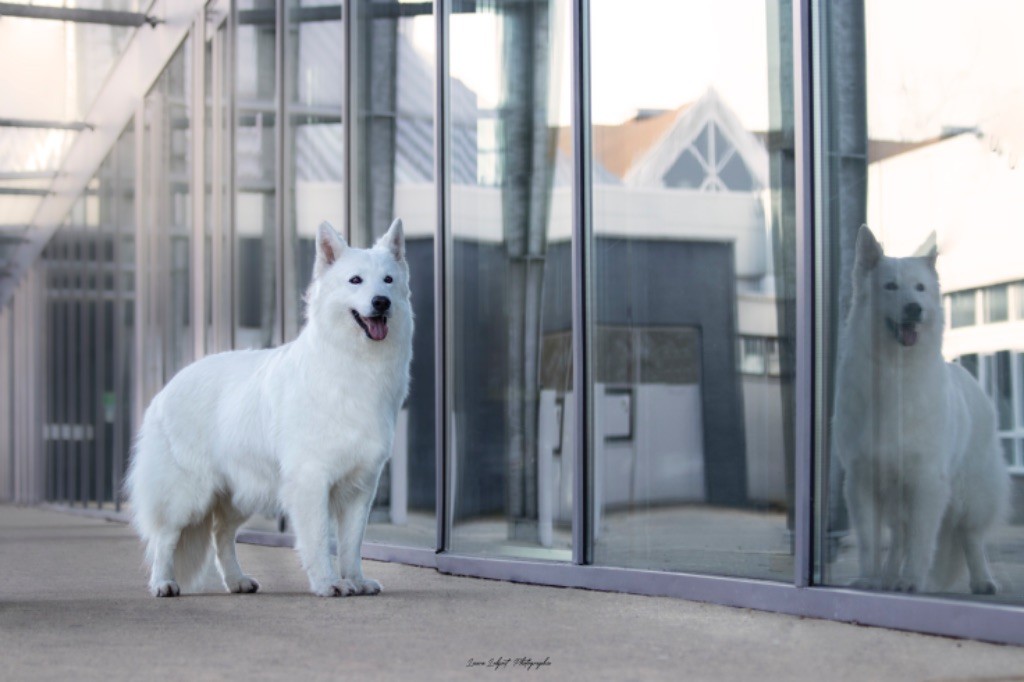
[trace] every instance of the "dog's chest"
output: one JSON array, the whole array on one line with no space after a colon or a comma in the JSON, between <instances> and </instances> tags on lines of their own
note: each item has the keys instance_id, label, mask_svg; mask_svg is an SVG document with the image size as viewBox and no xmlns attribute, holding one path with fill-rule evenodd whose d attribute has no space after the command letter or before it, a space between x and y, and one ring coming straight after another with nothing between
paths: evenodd
<instances>
[{"instance_id":1,"label":"dog's chest","mask_svg":"<svg viewBox=\"0 0 1024 682\"><path fill-rule=\"evenodd\" d=\"M837 390L846 390L856 394L856 399L845 401L842 413L840 437L861 455L875 460L884 467L891 466L903 469L932 461L946 448L943 425L949 418L944 385L944 367L938 366L932 374L921 369L909 373L906 367L899 368L883 366L856 376L855 385L837 386Z\"/></svg>"}]
</instances>

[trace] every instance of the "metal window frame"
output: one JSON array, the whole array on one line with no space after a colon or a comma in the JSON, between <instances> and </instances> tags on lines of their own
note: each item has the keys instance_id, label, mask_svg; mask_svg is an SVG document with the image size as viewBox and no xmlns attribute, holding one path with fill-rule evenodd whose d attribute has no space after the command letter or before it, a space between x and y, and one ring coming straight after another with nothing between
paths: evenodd
<instances>
[{"instance_id":1,"label":"metal window frame","mask_svg":"<svg viewBox=\"0 0 1024 682\"><path fill-rule=\"evenodd\" d=\"M437 219L434 249L435 432L435 449L436 459L435 482L436 548L438 555L450 547L453 480L450 464L452 435L450 428L452 378L447 342L451 337L451 323L452 297L447 282L451 281L451 265L452 239L450 219L451 197L450 187L451 171L451 144L448 134L450 128L451 112L449 73L450 58L449 31L452 0L434 0L435 32L435 148L435 178Z\"/></svg>"}]
</instances>

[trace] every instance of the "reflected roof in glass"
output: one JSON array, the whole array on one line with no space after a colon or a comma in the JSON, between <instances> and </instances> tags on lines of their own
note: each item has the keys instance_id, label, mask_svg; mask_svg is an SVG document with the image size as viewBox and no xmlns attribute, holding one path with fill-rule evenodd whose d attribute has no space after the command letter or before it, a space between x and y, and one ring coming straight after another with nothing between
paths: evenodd
<instances>
[{"instance_id":1,"label":"reflected roof in glass","mask_svg":"<svg viewBox=\"0 0 1024 682\"><path fill-rule=\"evenodd\" d=\"M78 135L88 134L87 116L99 91L136 30L131 27L9 16L0 19L0 63L19 66L0 72L0 148L0 240L22 233L32 221L38 206ZM130 12L144 12L143 3L138 0L35 0L31 2L4 0L10 4ZM78 124L73 128L62 127L68 124Z\"/></svg>"}]
</instances>

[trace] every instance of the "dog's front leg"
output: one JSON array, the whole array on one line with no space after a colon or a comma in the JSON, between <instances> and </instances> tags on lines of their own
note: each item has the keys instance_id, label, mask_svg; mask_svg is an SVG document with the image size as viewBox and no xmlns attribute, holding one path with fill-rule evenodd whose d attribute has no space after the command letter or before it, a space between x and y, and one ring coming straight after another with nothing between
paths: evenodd
<instances>
[{"instance_id":1,"label":"dog's front leg","mask_svg":"<svg viewBox=\"0 0 1024 682\"><path fill-rule=\"evenodd\" d=\"M905 543L906 557L900 575L893 588L899 591L913 592L926 590L926 582L934 557L938 535L943 516L949 502L950 490L948 483L937 474L920 477L913 485L906 486L904 513L906 526Z\"/></svg>"},{"instance_id":2,"label":"dog's front leg","mask_svg":"<svg viewBox=\"0 0 1024 682\"><path fill-rule=\"evenodd\" d=\"M873 473L873 468L870 464L858 463L858 465L848 467L844 488L849 513L856 533L859 564L859 576L851 585L861 589L878 589L882 584L879 540L880 530L880 519Z\"/></svg>"},{"instance_id":3,"label":"dog's front leg","mask_svg":"<svg viewBox=\"0 0 1024 682\"><path fill-rule=\"evenodd\" d=\"M361 565L361 548L369 515L376 492L382 467L371 475L364 476L353 490L336 490L332 495L332 507L335 511L337 522L337 547L340 571L344 580L352 586L354 593L371 595L381 593L382 587L378 580L363 577Z\"/></svg>"},{"instance_id":4,"label":"dog's front leg","mask_svg":"<svg viewBox=\"0 0 1024 682\"><path fill-rule=\"evenodd\" d=\"M348 596L354 592L352 585L341 579L331 559L330 542L329 487L326 476L307 470L285 481L282 497L285 509L292 524L296 538L296 548L309 579L311 591L320 596Z\"/></svg>"}]
</instances>

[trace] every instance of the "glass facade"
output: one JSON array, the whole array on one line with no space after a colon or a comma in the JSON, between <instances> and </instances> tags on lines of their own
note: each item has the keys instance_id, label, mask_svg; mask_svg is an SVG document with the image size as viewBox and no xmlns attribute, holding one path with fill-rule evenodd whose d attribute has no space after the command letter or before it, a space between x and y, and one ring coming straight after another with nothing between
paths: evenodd
<instances>
[{"instance_id":1,"label":"glass facade","mask_svg":"<svg viewBox=\"0 0 1024 682\"><path fill-rule=\"evenodd\" d=\"M1015 255L1022 177L1011 138L1021 127L1005 117L1018 110L1023 74L1003 68L1013 49L1005 27L1023 18L1022 8L994 2L975 3L968 14L952 3L931 6L939 23L926 35L893 30L911 21L910 6L871 1L855 6L823 4L821 13L826 101L821 113L823 201L824 320L829 351L819 356L829 420L819 457L820 522L818 579L826 585L849 585L870 590L945 594L1021 604L1024 559L1016 550L1024 535L1019 504L1021 371L1018 363L1024 335L1014 303L1022 270ZM942 66L956 64L955 76Z\"/></svg>"},{"instance_id":2,"label":"glass facade","mask_svg":"<svg viewBox=\"0 0 1024 682\"><path fill-rule=\"evenodd\" d=\"M416 327L411 387L368 523L368 551L457 573L664 594L1020 643L1024 619L1024 512L1016 498L1024 484L1024 267L1017 256L1023 201L1020 74L1007 67L1024 10L1005 3L887 3L520 0L421 3L398 0L239 0L210 4L166 50L166 60L27 278L1 312L0 425L11 424L1 482L19 492L17 451L39 439L38 500L116 509L134 430L150 398L184 365L209 353L286 344L301 331L317 224L327 219L355 246L370 245L397 216L404 220ZM287 519L256 518L244 532L288 533ZM923 7L942 30L913 33Z\"/></svg>"},{"instance_id":3,"label":"glass facade","mask_svg":"<svg viewBox=\"0 0 1024 682\"><path fill-rule=\"evenodd\" d=\"M571 403L571 175L565 172L573 153L565 128L568 83L563 68L570 44L568 2L538 0L533 2L498 1L451 17L449 91L451 95L451 273L446 286L452 293L451 328L447 351L452 359L452 459L451 551L571 561L573 456L565 446L573 427Z\"/></svg>"},{"instance_id":4,"label":"glass facade","mask_svg":"<svg viewBox=\"0 0 1024 682\"><path fill-rule=\"evenodd\" d=\"M590 457L594 480L594 563L661 570L706 572L779 580L792 580L792 452L794 319L787 305L794 251L792 146L792 86L782 72L790 68L791 20L776 3L723 3L696 9L684 4L592 2L591 6L593 183L594 211L591 239L590 392L594 410ZM767 372L766 340L783 349L783 371ZM718 45L736 41L750 44L740 55ZM644 50L619 51L615 44L647 44ZM655 30L648 18L664 13ZM682 73L678 68L680 57L690 65Z\"/></svg>"},{"instance_id":5,"label":"glass facade","mask_svg":"<svg viewBox=\"0 0 1024 682\"><path fill-rule=\"evenodd\" d=\"M406 241L406 258L410 265L410 285L416 328L409 395L400 413L393 453L383 472L366 535L371 541L432 549L436 546L435 484L436 480L434 346L432 327L434 316L434 251L437 219L434 146L435 20L431 5L360 0L352 4L357 22L349 51L353 61L350 108L354 132L349 138L353 151L348 195L351 199L350 236L353 244L366 247L375 242L398 216L403 219Z\"/></svg>"}]
</instances>

